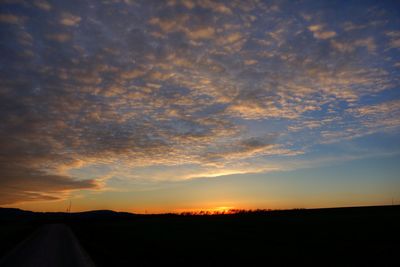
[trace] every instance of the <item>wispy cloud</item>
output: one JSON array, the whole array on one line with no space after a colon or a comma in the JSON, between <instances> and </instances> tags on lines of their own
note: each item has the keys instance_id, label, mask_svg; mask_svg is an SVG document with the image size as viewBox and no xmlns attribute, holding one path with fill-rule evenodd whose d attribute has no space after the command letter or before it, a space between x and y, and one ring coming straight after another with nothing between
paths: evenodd
<instances>
[{"instance_id":1,"label":"wispy cloud","mask_svg":"<svg viewBox=\"0 0 400 267\"><path fill-rule=\"evenodd\" d=\"M323 40L332 38L336 36L336 32L327 30L324 30L324 25L312 25L307 28L313 33L313 36L317 39L323 39Z\"/></svg>"},{"instance_id":2,"label":"wispy cloud","mask_svg":"<svg viewBox=\"0 0 400 267\"><path fill-rule=\"evenodd\" d=\"M14 24L18 25L22 25L26 19L26 18L19 16L11 14L0 14L0 23Z\"/></svg>"},{"instance_id":3,"label":"wispy cloud","mask_svg":"<svg viewBox=\"0 0 400 267\"><path fill-rule=\"evenodd\" d=\"M62 13L60 21L61 24L67 26L74 26L78 25L81 20L81 17L73 15L74 14L66 13Z\"/></svg>"},{"instance_id":4,"label":"wispy cloud","mask_svg":"<svg viewBox=\"0 0 400 267\"><path fill-rule=\"evenodd\" d=\"M386 32L386 34L390 39L389 46L391 48L400 48L400 31L390 31Z\"/></svg>"},{"instance_id":5,"label":"wispy cloud","mask_svg":"<svg viewBox=\"0 0 400 267\"><path fill-rule=\"evenodd\" d=\"M0 192L1 196L0 201L0 205L37 200L35 201L42 201L63 199L70 192L75 190L90 189L96 189L98 186L94 180L77 180L71 177L67 176L48 174L42 171L37 170L31 166L22 166L18 164L10 164L10 162L5 163L0 165L2 172L2 179L0 179ZM26 164L30 162L23 162Z\"/></svg>"}]
</instances>

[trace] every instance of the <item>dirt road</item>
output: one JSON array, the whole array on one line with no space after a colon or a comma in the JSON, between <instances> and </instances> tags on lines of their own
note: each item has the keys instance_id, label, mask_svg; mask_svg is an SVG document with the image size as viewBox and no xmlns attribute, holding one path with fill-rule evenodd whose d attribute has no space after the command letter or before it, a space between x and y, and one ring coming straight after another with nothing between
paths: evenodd
<instances>
[{"instance_id":1,"label":"dirt road","mask_svg":"<svg viewBox=\"0 0 400 267\"><path fill-rule=\"evenodd\" d=\"M69 227L63 224L50 224L44 226L39 229L31 236L20 244L0 261L0 266L3 267L55 267L94 267L93 263L81 246L72 232Z\"/></svg>"}]
</instances>

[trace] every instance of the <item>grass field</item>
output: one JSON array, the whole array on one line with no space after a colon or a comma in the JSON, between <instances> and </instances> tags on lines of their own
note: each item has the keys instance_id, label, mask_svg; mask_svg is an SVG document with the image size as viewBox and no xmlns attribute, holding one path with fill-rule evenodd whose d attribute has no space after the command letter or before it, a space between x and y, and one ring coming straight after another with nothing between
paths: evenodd
<instances>
[{"instance_id":1,"label":"grass field","mask_svg":"<svg viewBox=\"0 0 400 267\"><path fill-rule=\"evenodd\" d=\"M8 252L11 250L33 232L37 227L37 223L15 222L0 222L0 259Z\"/></svg>"},{"instance_id":2,"label":"grass field","mask_svg":"<svg viewBox=\"0 0 400 267\"><path fill-rule=\"evenodd\" d=\"M400 250L400 206L385 206L381 207L346 208L310 210L270 211L249 212L240 214L199 216L165 215L138 215L100 211L67 214L63 213L29 213L6 209L0 210L0 257L4 256L42 224L53 223L66 223L71 227L83 246L98 266L230 266L234 265L253 266L400 266L398 254Z\"/></svg>"},{"instance_id":3,"label":"grass field","mask_svg":"<svg viewBox=\"0 0 400 267\"><path fill-rule=\"evenodd\" d=\"M400 250L400 206L393 207L379 207L265 212L230 215L210 216L177 216L173 215L139 216L133 219L119 220L90 220L71 223L73 230L98 266L230 266L238 264L244 266L296 266L300 265L313 266L400 266L398 254Z\"/></svg>"}]
</instances>

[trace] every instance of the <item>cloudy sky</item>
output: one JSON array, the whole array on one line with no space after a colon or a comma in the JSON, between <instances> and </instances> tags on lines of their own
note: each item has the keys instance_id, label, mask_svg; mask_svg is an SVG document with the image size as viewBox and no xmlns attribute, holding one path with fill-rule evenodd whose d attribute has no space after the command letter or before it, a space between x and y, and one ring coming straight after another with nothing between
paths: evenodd
<instances>
[{"instance_id":1,"label":"cloudy sky","mask_svg":"<svg viewBox=\"0 0 400 267\"><path fill-rule=\"evenodd\" d=\"M71 199L74 210L109 209L137 212L155 212L231 208L291 208L391 204L392 200L400 202L400 7L399 1L247 1L175 0L166 1L112 0L61 1L39 0L1 0L0 9L0 205L37 210L65 210Z\"/></svg>"}]
</instances>

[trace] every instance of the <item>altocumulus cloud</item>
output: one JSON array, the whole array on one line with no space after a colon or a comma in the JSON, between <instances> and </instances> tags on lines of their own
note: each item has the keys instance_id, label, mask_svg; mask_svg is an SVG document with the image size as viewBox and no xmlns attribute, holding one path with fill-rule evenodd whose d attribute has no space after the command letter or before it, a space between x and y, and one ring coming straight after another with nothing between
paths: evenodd
<instances>
[{"instance_id":1,"label":"altocumulus cloud","mask_svg":"<svg viewBox=\"0 0 400 267\"><path fill-rule=\"evenodd\" d=\"M201 170L197 175L217 176L211 170L216 167L219 173L228 173L233 165L242 166L237 172L268 171L268 166L252 167L250 161L256 159L260 162L274 156L293 157L307 152L314 144L335 142L379 131L398 131L399 100L388 100L386 96L399 86L397 62L399 16L386 3L336 3L326 7L311 1L302 3L266 1L97 1L9 1L0 3L1 54L0 93L1 124L0 129L0 205L22 201L63 199L73 190L101 190L106 184L98 177L74 177L70 172L96 164L113 165L132 170L158 165L167 166L196 165ZM253 127L258 124L266 125L261 132ZM337 16L337 9L343 10L343 15ZM196 173L187 173L187 177L196 177Z\"/></svg>"}]
</instances>

